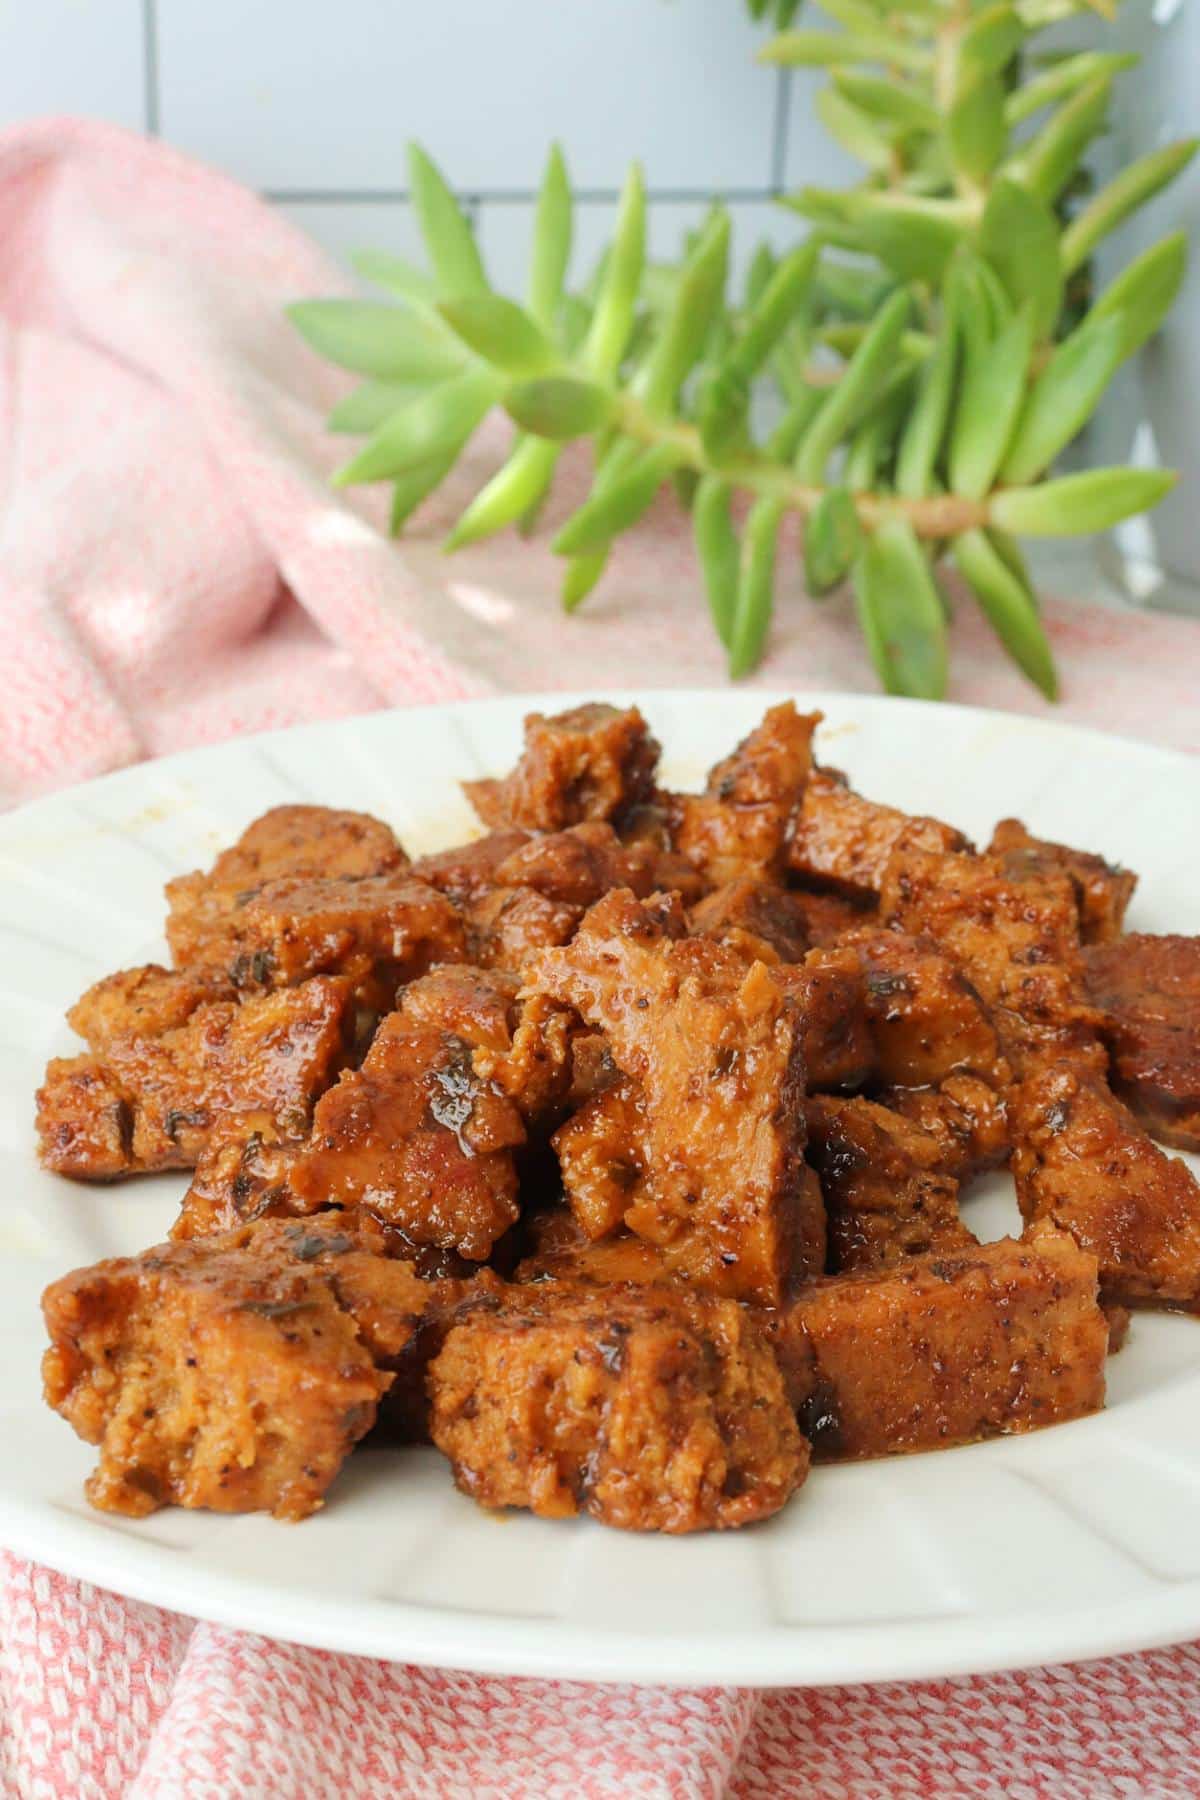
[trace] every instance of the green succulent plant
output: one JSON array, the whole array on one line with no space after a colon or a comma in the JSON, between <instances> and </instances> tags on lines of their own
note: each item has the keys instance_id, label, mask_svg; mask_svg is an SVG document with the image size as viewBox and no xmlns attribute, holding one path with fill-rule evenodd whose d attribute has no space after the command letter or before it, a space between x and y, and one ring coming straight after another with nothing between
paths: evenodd
<instances>
[{"instance_id":1,"label":"green succulent plant","mask_svg":"<svg viewBox=\"0 0 1200 1800\"><path fill-rule=\"evenodd\" d=\"M1010 656L1044 695L1055 696L1056 674L1018 539L1092 534L1157 504L1174 482L1168 472L1122 467L1054 475L1055 462L1088 421L1117 370L1158 329L1184 277L1184 237L1165 237L1081 308L1079 278L1098 243L1185 167L1198 140L1176 144L1131 163L1109 184L1075 205L1082 159L1105 123L1114 80L1133 58L1097 51L1036 59L1029 48L1043 29L1084 8L1073 0L820 0L831 29L788 29L797 8L790 0L751 0L750 12L775 24L762 60L829 71L816 105L828 130L867 167L863 181L847 191L808 188L782 201L807 222L807 236L784 256L759 246L739 293L729 291L730 218L718 202L671 266L647 261L644 179L635 164L624 182L612 240L588 282L568 287L573 205L563 154L551 149L537 205L526 295L520 303L491 289L471 225L433 162L416 146L410 152L411 191L429 258L428 272L379 251L358 256L356 266L389 300L309 300L289 309L294 324L323 356L367 378L331 415L331 429L366 437L337 483L392 482L394 533L443 481L489 410L502 406L516 426L510 455L451 530L448 551L512 526L533 529L567 441L589 439L595 468L590 494L552 538L563 563L562 605L573 612L601 579L615 539L635 525L667 484L689 510L713 622L735 677L753 670L763 651L774 604L780 526L790 512L802 519L805 586L814 600L848 580L869 654L887 691L932 699L946 691L948 608L941 575L953 567Z\"/></svg>"}]
</instances>

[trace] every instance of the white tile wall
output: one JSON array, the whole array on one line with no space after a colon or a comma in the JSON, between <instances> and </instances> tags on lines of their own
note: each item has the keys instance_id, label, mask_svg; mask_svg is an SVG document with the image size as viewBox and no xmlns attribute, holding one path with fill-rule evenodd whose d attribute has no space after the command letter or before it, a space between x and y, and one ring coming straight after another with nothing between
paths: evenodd
<instances>
[{"instance_id":1,"label":"white tile wall","mask_svg":"<svg viewBox=\"0 0 1200 1800\"><path fill-rule=\"evenodd\" d=\"M159 0L162 125L171 139L265 187L358 189L403 186L403 142L418 137L464 190L529 189L551 136L561 138L580 186L616 186L628 156L642 157L650 183L661 188L764 187L770 179L770 127L777 78L752 60L753 31L737 0L402 0L199 0Z\"/></svg>"},{"instance_id":2,"label":"white tile wall","mask_svg":"<svg viewBox=\"0 0 1200 1800\"><path fill-rule=\"evenodd\" d=\"M339 258L367 243L419 255L418 239L406 197L405 142L415 137L429 149L474 210L496 284L521 290L533 199L550 139L562 141L579 197L576 271L590 267L606 238L616 191L632 155L643 159L650 191L652 253L671 256L713 192L726 196L735 221L735 268L743 269L760 235L791 243L796 227L768 201L783 181L830 179L843 160L789 97L794 78L755 64L754 51L766 32L752 25L740 0L339 0L29 0L0 0L0 124L43 111L75 110L157 132L262 190Z\"/></svg>"},{"instance_id":3,"label":"white tile wall","mask_svg":"<svg viewBox=\"0 0 1200 1800\"><path fill-rule=\"evenodd\" d=\"M144 125L147 83L142 0L0 0L0 119L6 124L44 113L82 112L137 128Z\"/></svg>"}]
</instances>

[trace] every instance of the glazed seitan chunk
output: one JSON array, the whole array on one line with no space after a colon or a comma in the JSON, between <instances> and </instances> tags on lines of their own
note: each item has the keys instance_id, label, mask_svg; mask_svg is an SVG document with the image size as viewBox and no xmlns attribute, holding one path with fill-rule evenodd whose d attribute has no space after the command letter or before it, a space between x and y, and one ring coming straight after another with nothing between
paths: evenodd
<instances>
[{"instance_id":1,"label":"glazed seitan chunk","mask_svg":"<svg viewBox=\"0 0 1200 1800\"><path fill-rule=\"evenodd\" d=\"M789 894L811 945L815 947L827 947L837 943L846 933L877 922L877 903L875 895L854 900L835 893L801 887L789 887Z\"/></svg>"},{"instance_id":2,"label":"glazed seitan chunk","mask_svg":"<svg viewBox=\"0 0 1200 1800\"><path fill-rule=\"evenodd\" d=\"M396 989L425 972L434 963L464 960L467 938L457 909L445 895L403 872L359 879L286 878L266 884L240 911L241 947L230 969L232 980L242 989L290 987L319 974L343 976L352 985L359 1004L375 1011L386 1011L395 1003Z\"/></svg>"},{"instance_id":3,"label":"glazed seitan chunk","mask_svg":"<svg viewBox=\"0 0 1200 1800\"><path fill-rule=\"evenodd\" d=\"M1011 1145L1009 1110L1010 1087L997 1088L974 1074L950 1074L939 1086L922 1088L886 1088L876 1091L877 1102L904 1117L937 1142L941 1168L964 1185L974 1177L1007 1162Z\"/></svg>"},{"instance_id":4,"label":"glazed seitan chunk","mask_svg":"<svg viewBox=\"0 0 1200 1800\"><path fill-rule=\"evenodd\" d=\"M51 1171L80 1178L105 1180L134 1173L194 1166L219 1123L231 1114L263 1113L280 1132L299 1136L308 1128L315 1104L347 1062L353 1027L353 1008L346 983L320 977L299 987L236 1002L217 1001L200 1004L182 1025L149 1037L119 1036L109 1042L102 1055L52 1059L36 1100L40 1158Z\"/></svg>"},{"instance_id":5,"label":"glazed seitan chunk","mask_svg":"<svg viewBox=\"0 0 1200 1800\"><path fill-rule=\"evenodd\" d=\"M290 805L273 808L251 824L234 845L219 855L210 871L197 871L167 883L169 909L167 936L175 963L185 967L203 963L227 968L240 951L240 913L247 902L264 884L282 878L366 878L404 868L408 859L391 829L370 815L308 805Z\"/></svg>"},{"instance_id":6,"label":"glazed seitan chunk","mask_svg":"<svg viewBox=\"0 0 1200 1800\"><path fill-rule=\"evenodd\" d=\"M619 1078L614 1084L591 1097L560 1126L551 1140L559 1165L565 1200L586 1239L602 1239L621 1229L628 1210L646 1203L647 1131L641 1087L627 1078Z\"/></svg>"},{"instance_id":7,"label":"glazed seitan chunk","mask_svg":"<svg viewBox=\"0 0 1200 1800\"><path fill-rule=\"evenodd\" d=\"M539 951L569 943L585 913L583 907L547 898L531 887L496 887L464 903L464 917L470 962L486 969L518 975Z\"/></svg>"},{"instance_id":8,"label":"glazed seitan chunk","mask_svg":"<svg viewBox=\"0 0 1200 1800\"><path fill-rule=\"evenodd\" d=\"M1110 1052L1112 1085L1150 1135L1176 1148L1200 1152L1200 937L1131 934L1111 943L1095 945L1084 953L1084 976L1088 997L1102 1014L1101 1031Z\"/></svg>"},{"instance_id":9,"label":"glazed seitan chunk","mask_svg":"<svg viewBox=\"0 0 1200 1800\"><path fill-rule=\"evenodd\" d=\"M1033 836L1021 820L1010 818L998 822L987 850L1001 861L1006 873L1018 877L1063 874L1072 882L1078 908L1081 940L1086 944L1104 944L1121 937L1124 917L1137 885L1137 875L1107 861L1103 857Z\"/></svg>"},{"instance_id":10,"label":"glazed seitan chunk","mask_svg":"<svg viewBox=\"0 0 1200 1800\"><path fill-rule=\"evenodd\" d=\"M532 839L517 849L495 869L497 886L530 887L548 899L588 907L613 888L627 887L642 898L658 890L678 892L686 903L699 897L704 885L690 863L676 852L644 842L625 844L607 821L592 821Z\"/></svg>"},{"instance_id":11,"label":"glazed seitan chunk","mask_svg":"<svg viewBox=\"0 0 1200 1800\"><path fill-rule=\"evenodd\" d=\"M824 1264L824 1218L815 1182L804 1165L803 1068L795 1010L760 963L750 966L715 943L666 935L679 926L678 902L638 902L631 893L617 891L593 908L571 946L546 952L531 965L530 989L575 1007L587 1023L606 1032L613 1061L642 1091L646 1124L644 1191L624 1215L627 1227L662 1247L668 1263L703 1287L735 1297L777 1304L793 1279L816 1273Z\"/></svg>"},{"instance_id":12,"label":"glazed seitan chunk","mask_svg":"<svg viewBox=\"0 0 1200 1800\"><path fill-rule=\"evenodd\" d=\"M389 1253L413 1260L420 1269L456 1267L457 1253L477 1263L515 1219L517 1183L512 1151L524 1145L529 1130L548 1130L560 1114L572 1071L573 1014L545 999L518 1004L515 981L463 965L446 965L406 988L402 1006L382 1024L360 1069L348 1073L318 1106L310 1139L299 1142L269 1131L258 1118L231 1121L197 1171L172 1235L186 1239L264 1216L312 1214L332 1205L373 1221L386 1232Z\"/></svg>"},{"instance_id":13,"label":"glazed seitan chunk","mask_svg":"<svg viewBox=\"0 0 1200 1800\"><path fill-rule=\"evenodd\" d=\"M747 961L799 963L811 946L802 911L795 896L777 884L750 875L721 884L692 907L689 927L693 935L709 937L737 951Z\"/></svg>"},{"instance_id":14,"label":"glazed seitan chunk","mask_svg":"<svg viewBox=\"0 0 1200 1800\"><path fill-rule=\"evenodd\" d=\"M155 1037L186 1024L198 1007L211 1001L234 1001L237 992L225 971L209 968L168 969L155 963L117 972L100 980L85 992L67 1014L67 1021L93 1052L101 1054L114 1039Z\"/></svg>"},{"instance_id":15,"label":"glazed seitan chunk","mask_svg":"<svg viewBox=\"0 0 1200 1800\"><path fill-rule=\"evenodd\" d=\"M865 984L860 960L852 949L837 946L811 950L799 964L777 966L771 977L792 1008L808 1089L858 1089L875 1071L875 1053L867 1022Z\"/></svg>"},{"instance_id":16,"label":"glazed seitan chunk","mask_svg":"<svg viewBox=\"0 0 1200 1800\"><path fill-rule=\"evenodd\" d=\"M859 1269L888 1268L922 1253L966 1250L976 1242L972 1234L961 1222L958 1210L958 1180L944 1169L939 1141L900 1115L861 1097L813 1096L806 1105L810 1160L819 1173L828 1222L828 1267L833 1274Z\"/></svg>"},{"instance_id":17,"label":"glazed seitan chunk","mask_svg":"<svg viewBox=\"0 0 1200 1800\"><path fill-rule=\"evenodd\" d=\"M409 872L412 877L428 883L460 906L487 893L497 885L496 872L514 852L531 841L532 834L524 829L508 827L489 832L469 842L421 857L410 865Z\"/></svg>"},{"instance_id":18,"label":"glazed seitan chunk","mask_svg":"<svg viewBox=\"0 0 1200 1800\"><path fill-rule=\"evenodd\" d=\"M868 800L851 789L839 771L815 768L806 784L787 849L787 869L803 880L821 884L850 899L867 903L881 892L885 868L894 852L901 848L946 853L970 848L962 833L934 818L909 814Z\"/></svg>"},{"instance_id":19,"label":"glazed seitan chunk","mask_svg":"<svg viewBox=\"0 0 1200 1800\"><path fill-rule=\"evenodd\" d=\"M348 1072L318 1103L310 1139L291 1162L288 1174L289 1201L298 1213L316 1212L330 1205L365 1210L412 1242L453 1249L472 1261L482 1261L518 1215L518 1179L512 1151L526 1142L525 1124L515 1103L474 1070L471 1043L439 1025L411 1026L401 1013L393 1013L382 1024L360 1069Z\"/></svg>"},{"instance_id":20,"label":"glazed seitan chunk","mask_svg":"<svg viewBox=\"0 0 1200 1800\"><path fill-rule=\"evenodd\" d=\"M583 1512L618 1529L677 1533L735 1527L772 1515L787 1501L807 1473L808 1456L772 1354L746 1311L731 1301L666 1289L580 1289L551 1282L511 1290L498 1311L471 1315L451 1329L429 1372L432 1440L451 1461L457 1486L489 1508L524 1507L548 1518Z\"/></svg>"},{"instance_id":21,"label":"glazed seitan chunk","mask_svg":"<svg viewBox=\"0 0 1200 1800\"><path fill-rule=\"evenodd\" d=\"M1099 1016L1084 996L1074 890L1068 877L1058 873L1013 877L995 858L902 850L890 861L880 903L884 923L914 935L926 934L959 965L993 1017L1004 1053L1018 1075L1037 1065L1065 1059L1103 1069L1105 1058L1096 1032Z\"/></svg>"},{"instance_id":22,"label":"glazed seitan chunk","mask_svg":"<svg viewBox=\"0 0 1200 1800\"><path fill-rule=\"evenodd\" d=\"M589 703L552 716L532 713L524 721L525 750L517 766L505 779L464 782L464 791L484 825L492 830L514 827L551 833L587 820L608 820L618 823L635 808L652 799L659 747L637 707L622 709L604 703Z\"/></svg>"},{"instance_id":23,"label":"glazed seitan chunk","mask_svg":"<svg viewBox=\"0 0 1200 1800\"><path fill-rule=\"evenodd\" d=\"M338 1297L323 1262L337 1239L313 1238L321 1246L313 1257L298 1256L286 1233L305 1234L302 1227L269 1225L187 1245L169 1245L74 1272L51 1285L42 1307L52 1345L42 1361L45 1398L101 1456L86 1491L93 1506L139 1517L169 1503L228 1512L267 1510L283 1519L299 1519L317 1509L351 1448L371 1428L392 1378L379 1368Z\"/></svg>"},{"instance_id":24,"label":"glazed seitan chunk","mask_svg":"<svg viewBox=\"0 0 1200 1800\"><path fill-rule=\"evenodd\" d=\"M1181 1160L1167 1155L1153 1143L1101 1077L1085 1069L1048 1067L1021 1084L1013 1099L1013 1166L1022 1213L1028 1222L1047 1221L1067 1231L1099 1261L1101 1286L1106 1298L1128 1305L1158 1305L1200 1311L1200 1184Z\"/></svg>"},{"instance_id":25,"label":"glazed seitan chunk","mask_svg":"<svg viewBox=\"0 0 1200 1800\"><path fill-rule=\"evenodd\" d=\"M821 715L800 715L790 701L769 709L762 721L730 755L711 769L703 795L674 794L669 800L673 843L713 886L747 875L766 876L780 872L790 832L812 765L812 737Z\"/></svg>"},{"instance_id":26,"label":"glazed seitan chunk","mask_svg":"<svg viewBox=\"0 0 1200 1800\"><path fill-rule=\"evenodd\" d=\"M268 1115L248 1113L228 1115L217 1123L199 1159L170 1236L177 1241L214 1235L269 1217L295 1216L288 1181L291 1164L305 1139L280 1132Z\"/></svg>"},{"instance_id":27,"label":"glazed seitan chunk","mask_svg":"<svg viewBox=\"0 0 1200 1800\"><path fill-rule=\"evenodd\" d=\"M1027 1241L1002 1240L958 1252L917 1257L888 1270L834 1276L804 1289L787 1309L763 1319L778 1354L788 1391L817 1461L840 1461L935 1449L1055 1424L1091 1413L1103 1406L1109 1325L1097 1301L1096 1262L1064 1233L1042 1230Z\"/></svg>"},{"instance_id":28,"label":"glazed seitan chunk","mask_svg":"<svg viewBox=\"0 0 1200 1800\"><path fill-rule=\"evenodd\" d=\"M265 1510L289 1520L314 1512L351 1449L383 1414L391 1434L405 1438L425 1435L425 1369L451 1322L492 1290L462 1281L423 1281L409 1265L385 1258L334 1214L318 1221L261 1223L193 1243L166 1245L80 1270L54 1283L44 1295L43 1310L51 1342L42 1363L46 1398L101 1455L86 1490L94 1506L139 1517L168 1503L228 1512Z\"/></svg>"},{"instance_id":29,"label":"glazed seitan chunk","mask_svg":"<svg viewBox=\"0 0 1200 1800\"><path fill-rule=\"evenodd\" d=\"M863 929L844 937L839 948L852 948L863 968L865 1009L877 1078L890 1085L917 1087L936 1085L955 1073L971 1072L1002 1088L1010 1078L995 1025L982 1000L960 968L927 937L914 937L895 930Z\"/></svg>"}]
</instances>

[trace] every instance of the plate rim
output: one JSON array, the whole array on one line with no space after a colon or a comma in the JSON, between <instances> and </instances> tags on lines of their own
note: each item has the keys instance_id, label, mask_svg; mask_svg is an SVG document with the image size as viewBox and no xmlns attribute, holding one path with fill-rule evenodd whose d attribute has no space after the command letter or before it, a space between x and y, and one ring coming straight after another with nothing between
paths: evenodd
<instances>
[{"instance_id":1,"label":"plate rim","mask_svg":"<svg viewBox=\"0 0 1200 1800\"><path fill-rule=\"evenodd\" d=\"M350 1600L204 1567L189 1577L174 1560L178 1552L80 1516L54 1512L49 1502L0 1490L0 1544L10 1552L132 1599L214 1623L318 1649L491 1675L683 1687L712 1685L778 1687L940 1679L1101 1658L1181 1642L1200 1631L1200 1578L1172 1581L1106 1605L1044 1614L1026 1611L982 1620L975 1615L804 1626L777 1621L708 1638L694 1632L648 1634L555 1618L529 1619L386 1599ZM733 704L759 709L790 699L805 708L884 715L900 711L1070 740L1083 752L1091 744L1167 762L1182 770L1200 766L1196 754L1067 720L952 702L934 703L869 693L768 686L705 688L607 685L604 696L620 704ZM442 716L494 714L507 721L533 710L555 710L596 699L595 693L574 688L423 702L281 727L152 757L33 798L0 817L0 841L64 799L100 790L111 793L160 771L168 778L182 766L294 738L334 737L357 726L429 713Z\"/></svg>"}]
</instances>

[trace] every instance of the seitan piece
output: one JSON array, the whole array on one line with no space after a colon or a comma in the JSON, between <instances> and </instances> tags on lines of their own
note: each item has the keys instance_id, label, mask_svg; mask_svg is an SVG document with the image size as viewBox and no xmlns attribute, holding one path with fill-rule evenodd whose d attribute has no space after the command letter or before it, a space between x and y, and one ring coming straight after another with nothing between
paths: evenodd
<instances>
[{"instance_id":1,"label":"seitan piece","mask_svg":"<svg viewBox=\"0 0 1200 1800\"><path fill-rule=\"evenodd\" d=\"M475 1071L470 1042L440 1025L412 1026L402 1013L392 1013L382 1024L360 1069L347 1072L317 1105L310 1139L289 1164L288 1189L295 1212L312 1213L332 1205L367 1212L414 1243L455 1250L471 1261L482 1261L518 1215L518 1183L513 1151L527 1140L524 1122L515 1102Z\"/></svg>"},{"instance_id":2,"label":"seitan piece","mask_svg":"<svg viewBox=\"0 0 1200 1800\"><path fill-rule=\"evenodd\" d=\"M1112 1086L1148 1132L1161 1141L1183 1150L1200 1151L1200 936L1130 934L1111 943L1095 945L1084 953L1084 977L1087 995L1102 1015L1101 1031L1110 1053Z\"/></svg>"},{"instance_id":3,"label":"seitan piece","mask_svg":"<svg viewBox=\"0 0 1200 1800\"><path fill-rule=\"evenodd\" d=\"M901 850L889 864L881 899L881 916L886 924L915 935L926 934L960 967L993 1016L1004 1053L1018 1075L1043 1063L1067 1060L1102 1069L1106 1060L1096 1032L1100 1017L1084 996L1074 889L1066 876L1058 873L1013 877L995 858Z\"/></svg>"},{"instance_id":4,"label":"seitan piece","mask_svg":"<svg viewBox=\"0 0 1200 1800\"><path fill-rule=\"evenodd\" d=\"M92 1505L139 1517L169 1503L228 1512L267 1510L281 1518L299 1519L316 1510L352 1447L371 1428L392 1377L379 1368L339 1298L325 1266L342 1245L351 1254L352 1240L272 1223L189 1244L162 1245L135 1257L114 1259L63 1277L47 1290L42 1304L51 1343L42 1363L46 1399L101 1456L86 1489Z\"/></svg>"},{"instance_id":5,"label":"seitan piece","mask_svg":"<svg viewBox=\"0 0 1200 1800\"><path fill-rule=\"evenodd\" d=\"M858 1089L875 1071L875 1053L867 1021L865 984L861 961L852 949L835 946L811 950L798 965L782 965L772 970L773 979L792 1007L808 1089Z\"/></svg>"},{"instance_id":6,"label":"seitan piece","mask_svg":"<svg viewBox=\"0 0 1200 1800\"><path fill-rule=\"evenodd\" d=\"M234 1001L237 992L225 971L204 967L169 969L155 963L117 972L102 979L86 991L66 1015L69 1025L99 1056L114 1039L156 1037L186 1024L198 1007L211 1001Z\"/></svg>"},{"instance_id":7,"label":"seitan piece","mask_svg":"<svg viewBox=\"0 0 1200 1800\"><path fill-rule=\"evenodd\" d=\"M678 892L685 902L699 898L704 886L693 866L678 853L646 842L624 843L608 821L595 820L528 840L498 866L494 875L498 886L531 888L549 900L588 907L613 888L629 888L642 898L657 890Z\"/></svg>"},{"instance_id":8,"label":"seitan piece","mask_svg":"<svg viewBox=\"0 0 1200 1800\"><path fill-rule=\"evenodd\" d=\"M352 986L359 1004L376 1012L392 1008L398 988L422 974L434 963L464 960L467 938L458 910L445 895L404 872L361 878L286 878L266 884L241 910L241 947L231 966L231 977L241 989L288 988L319 974L343 976Z\"/></svg>"},{"instance_id":9,"label":"seitan piece","mask_svg":"<svg viewBox=\"0 0 1200 1800\"><path fill-rule=\"evenodd\" d=\"M551 833L587 820L609 820L618 824L635 808L653 799L659 747L637 707L622 709L603 703L588 703L552 716L532 713L524 721L525 749L516 767L504 780L465 781L464 790L484 825L490 829L518 828Z\"/></svg>"},{"instance_id":10,"label":"seitan piece","mask_svg":"<svg viewBox=\"0 0 1200 1800\"><path fill-rule=\"evenodd\" d=\"M642 1091L638 1083L623 1077L582 1104L556 1132L550 1141L558 1158L565 1200L585 1237L590 1240L605 1238L621 1229L628 1211L647 1202L646 1173L648 1161L647 1132Z\"/></svg>"},{"instance_id":11,"label":"seitan piece","mask_svg":"<svg viewBox=\"0 0 1200 1800\"><path fill-rule=\"evenodd\" d=\"M469 842L421 857L411 864L410 873L414 878L428 883L460 906L481 897L497 885L496 872L514 852L531 841L531 833L520 828L506 827L488 833Z\"/></svg>"},{"instance_id":12,"label":"seitan piece","mask_svg":"<svg viewBox=\"0 0 1200 1800\"><path fill-rule=\"evenodd\" d=\"M747 875L767 876L781 871L789 836L812 764L812 737L821 715L800 715L790 701L770 708L761 722L731 754L712 768L703 795L672 795L670 803L673 843L713 886Z\"/></svg>"},{"instance_id":13,"label":"seitan piece","mask_svg":"<svg viewBox=\"0 0 1200 1800\"><path fill-rule=\"evenodd\" d=\"M469 960L480 967L519 975L529 961L541 950L566 944L572 939L585 910L579 906L549 899L530 887L495 887L464 903Z\"/></svg>"},{"instance_id":14,"label":"seitan piece","mask_svg":"<svg viewBox=\"0 0 1200 1800\"><path fill-rule=\"evenodd\" d=\"M1006 1239L954 1253L920 1256L887 1270L834 1276L804 1289L787 1309L765 1318L802 1428L819 1461L841 1461L940 1448L1055 1424L1094 1412L1103 1405L1109 1324L1097 1301L1096 1261L1065 1234L1043 1229L1024 1242Z\"/></svg>"},{"instance_id":15,"label":"seitan piece","mask_svg":"<svg viewBox=\"0 0 1200 1800\"><path fill-rule=\"evenodd\" d=\"M944 1169L940 1142L904 1117L862 1097L814 1096L806 1103L810 1158L820 1177L828 1224L828 1267L832 1273L893 1266L921 1253L965 1250L975 1243L974 1235L961 1223L958 1210L959 1181Z\"/></svg>"},{"instance_id":16,"label":"seitan piece","mask_svg":"<svg viewBox=\"0 0 1200 1800\"><path fill-rule=\"evenodd\" d=\"M932 817L916 816L867 800L852 789L838 771L814 768L805 788L787 849L787 868L804 881L819 883L852 900L868 902L881 892L885 869L893 853L901 848L944 853L969 849L968 840L954 828Z\"/></svg>"},{"instance_id":17,"label":"seitan piece","mask_svg":"<svg viewBox=\"0 0 1200 1800\"><path fill-rule=\"evenodd\" d=\"M666 1289L574 1289L557 1281L511 1289L500 1309L469 1316L450 1330L429 1372L432 1440L451 1461L457 1486L488 1508L525 1507L546 1518L585 1513L620 1529L677 1533L734 1527L768 1517L782 1507L807 1474L808 1455L770 1351L747 1312L733 1302Z\"/></svg>"},{"instance_id":18,"label":"seitan piece","mask_svg":"<svg viewBox=\"0 0 1200 1800\"><path fill-rule=\"evenodd\" d=\"M1099 1074L1067 1065L1040 1070L1018 1087L1013 1100L1013 1167L1022 1214L1030 1222L1048 1221L1066 1231L1098 1259L1104 1296L1127 1305L1160 1305L1200 1311L1200 1184L1182 1161L1159 1150Z\"/></svg>"},{"instance_id":19,"label":"seitan piece","mask_svg":"<svg viewBox=\"0 0 1200 1800\"><path fill-rule=\"evenodd\" d=\"M1105 944L1121 937L1124 917L1137 885L1137 875L1097 855L1033 836L1021 820L1010 818L998 822L987 850L1001 861L1006 873L1020 878L1032 875L1063 874L1072 882L1078 909L1081 939L1084 944Z\"/></svg>"},{"instance_id":20,"label":"seitan piece","mask_svg":"<svg viewBox=\"0 0 1200 1800\"><path fill-rule=\"evenodd\" d=\"M679 923L678 903L642 902L617 890L591 910L571 946L543 953L530 967L530 989L575 1007L587 1023L606 1032L613 1061L641 1090L646 1120L646 1178L643 1193L624 1216L627 1227L662 1247L667 1262L703 1287L740 1298L778 1304L791 1282L823 1267L824 1221L818 1192L804 1164L803 1065L795 1010L761 963L750 966L714 942L667 936Z\"/></svg>"},{"instance_id":21,"label":"seitan piece","mask_svg":"<svg viewBox=\"0 0 1200 1800\"><path fill-rule=\"evenodd\" d=\"M710 937L737 951L747 961L799 963L811 945L798 898L776 883L753 876L741 876L714 889L690 909L690 929L693 935Z\"/></svg>"},{"instance_id":22,"label":"seitan piece","mask_svg":"<svg viewBox=\"0 0 1200 1800\"><path fill-rule=\"evenodd\" d=\"M927 937L912 937L900 931L867 928L845 936L839 948L852 947L863 967L867 1026L874 1050L875 1073L885 1084L920 1087L938 1084L956 1073L975 1073L1000 1089L1011 1077L991 1015L962 969Z\"/></svg>"},{"instance_id":23,"label":"seitan piece","mask_svg":"<svg viewBox=\"0 0 1200 1800\"><path fill-rule=\"evenodd\" d=\"M345 982L320 977L295 988L235 1002L204 1002L181 1025L149 1037L117 1036L107 1044L102 1055L52 1059L36 1100L40 1158L47 1169L79 1178L105 1180L134 1173L194 1166L220 1122L231 1114L262 1113L280 1133L300 1136L308 1129L315 1103L346 1064L353 1030L353 1005Z\"/></svg>"},{"instance_id":24,"label":"seitan piece","mask_svg":"<svg viewBox=\"0 0 1200 1800\"><path fill-rule=\"evenodd\" d=\"M310 805L290 805L273 808L252 823L233 846L219 854L211 871L197 871L167 883L169 909L167 936L175 963L181 966L205 964L228 968L240 950L240 914L248 901L264 884L280 878L363 878L402 869L409 860L391 829L370 815Z\"/></svg>"},{"instance_id":25,"label":"seitan piece","mask_svg":"<svg viewBox=\"0 0 1200 1800\"><path fill-rule=\"evenodd\" d=\"M953 1073L935 1088L886 1088L876 1091L877 1102L907 1119L937 1141L941 1168L959 1181L961 1187L976 1176L1006 1163L1011 1147L1009 1108L1010 1087L996 1088L977 1075Z\"/></svg>"}]
</instances>

